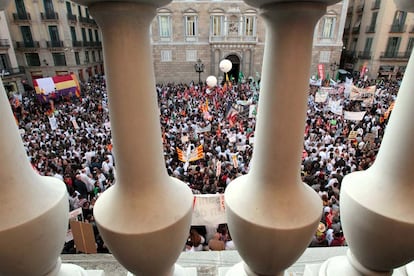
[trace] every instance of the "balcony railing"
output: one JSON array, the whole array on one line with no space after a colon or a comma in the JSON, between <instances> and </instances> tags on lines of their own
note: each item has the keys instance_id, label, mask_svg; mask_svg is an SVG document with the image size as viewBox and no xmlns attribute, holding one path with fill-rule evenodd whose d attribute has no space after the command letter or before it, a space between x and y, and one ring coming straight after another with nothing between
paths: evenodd
<instances>
[{"instance_id":1,"label":"balcony railing","mask_svg":"<svg viewBox=\"0 0 414 276\"><path fill-rule=\"evenodd\" d=\"M20 49L33 48L40 48L40 44L39 41L20 41L16 42L16 48Z\"/></svg>"},{"instance_id":2,"label":"balcony railing","mask_svg":"<svg viewBox=\"0 0 414 276\"><path fill-rule=\"evenodd\" d=\"M8 49L10 46L10 41L7 39L0 39L0 49Z\"/></svg>"},{"instance_id":3,"label":"balcony railing","mask_svg":"<svg viewBox=\"0 0 414 276\"><path fill-rule=\"evenodd\" d=\"M82 41L72 41L72 46L75 47L82 47L83 46Z\"/></svg>"},{"instance_id":4,"label":"balcony railing","mask_svg":"<svg viewBox=\"0 0 414 276\"><path fill-rule=\"evenodd\" d=\"M403 52L381 52L380 57L382 59L401 59L408 60L410 56L411 52L407 51Z\"/></svg>"},{"instance_id":5,"label":"balcony railing","mask_svg":"<svg viewBox=\"0 0 414 276\"><path fill-rule=\"evenodd\" d=\"M60 48L64 47L64 45L63 41L55 41L51 40L53 41L47 41L47 48Z\"/></svg>"},{"instance_id":6,"label":"balcony railing","mask_svg":"<svg viewBox=\"0 0 414 276\"><path fill-rule=\"evenodd\" d=\"M210 35L209 40L210 43L224 43L229 42L248 43L257 43L258 39L257 36L225 36L227 35L219 36L214 36Z\"/></svg>"},{"instance_id":7,"label":"balcony railing","mask_svg":"<svg viewBox=\"0 0 414 276\"><path fill-rule=\"evenodd\" d=\"M359 52L358 53L358 58L363 59L371 59L372 52L370 51L361 51Z\"/></svg>"},{"instance_id":8,"label":"balcony railing","mask_svg":"<svg viewBox=\"0 0 414 276\"><path fill-rule=\"evenodd\" d=\"M353 27L352 30L352 34L359 34L360 30L360 26L356 27Z\"/></svg>"},{"instance_id":9,"label":"balcony railing","mask_svg":"<svg viewBox=\"0 0 414 276\"><path fill-rule=\"evenodd\" d=\"M13 20L16 22L24 21L23 22L29 21L31 20L31 16L30 13L13 13Z\"/></svg>"},{"instance_id":10,"label":"balcony railing","mask_svg":"<svg viewBox=\"0 0 414 276\"><path fill-rule=\"evenodd\" d=\"M84 24L97 25L95 20L93 19L92 18L79 16L79 22Z\"/></svg>"},{"instance_id":11,"label":"balcony railing","mask_svg":"<svg viewBox=\"0 0 414 276\"><path fill-rule=\"evenodd\" d=\"M68 12L67 17L68 21L75 22L77 22L77 16L73 14L69 14Z\"/></svg>"},{"instance_id":12,"label":"balcony railing","mask_svg":"<svg viewBox=\"0 0 414 276\"><path fill-rule=\"evenodd\" d=\"M54 21L59 19L58 13L56 12L49 12L43 13L42 11L41 16L41 20L44 21Z\"/></svg>"},{"instance_id":13,"label":"balcony railing","mask_svg":"<svg viewBox=\"0 0 414 276\"><path fill-rule=\"evenodd\" d=\"M367 33L375 33L375 25L369 25L368 27L367 25L366 32Z\"/></svg>"},{"instance_id":14,"label":"balcony railing","mask_svg":"<svg viewBox=\"0 0 414 276\"><path fill-rule=\"evenodd\" d=\"M390 29L390 33L404 33L406 31L407 27L407 25L404 25L394 24L392 25L391 25Z\"/></svg>"},{"instance_id":15,"label":"balcony railing","mask_svg":"<svg viewBox=\"0 0 414 276\"><path fill-rule=\"evenodd\" d=\"M10 76L20 75L25 73L25 70L23 66L19 66L21 67L14 68L10 68L0 69L0 73L1 77L5 77Z\"/></svg>"}]
</instances>

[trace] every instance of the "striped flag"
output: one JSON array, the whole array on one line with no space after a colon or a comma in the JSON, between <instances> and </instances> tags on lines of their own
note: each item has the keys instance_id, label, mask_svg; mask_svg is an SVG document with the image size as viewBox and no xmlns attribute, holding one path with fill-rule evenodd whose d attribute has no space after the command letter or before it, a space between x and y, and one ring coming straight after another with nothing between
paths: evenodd
<instances>
[{"instance_id":1,"label":"striped flag","mask_svg":"<svg viewBox=\"0 0 414 276\"><path fill-rule=\"evenodd\" d=\"M185 163L184 168L186 169L188 166L189 162L197 161L198 160L204 158L204 154L203 147L204 146L200 145L198 147L191 149L191 146L195 147L191 143L188 147L186 152L184 154L184 151L177 147L176 148L177 154L180 161Z\"/></svg>"}]
</instances>

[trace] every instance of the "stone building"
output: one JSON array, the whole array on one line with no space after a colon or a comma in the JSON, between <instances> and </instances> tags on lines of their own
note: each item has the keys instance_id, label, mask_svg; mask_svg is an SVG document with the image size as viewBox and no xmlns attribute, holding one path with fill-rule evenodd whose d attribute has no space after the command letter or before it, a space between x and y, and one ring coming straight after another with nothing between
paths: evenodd
<instances>
[{"instance_id":1,"label":"stone building","mask_svg":"<svg viewBox=\"0 0 414 276\"><path fill-rule=\"evenodd\" d=\"M344 34L344 49L342 61L346 69L358 71L365 70L367 75L372 78L380 77L393 78L398 78L403 76L409 58L414 46L414 15L397 9L394 1L380 0L350 0L347 16Z\"/></svg>"},{"instance_id":2,"label":"stone building","mask_svg":"<svg viewBox=\"0 0 414 276\"><path fill-rule=\"evenodd\" d=\"M72 73L78 76L79 80L84 81L95 74L103 73L103 58L100 31L97 24L90 16L87 8L69 1L55 1L51 0L33 1L16 0L10 2L5 12L10 37L9 42L14 49L15 57L12 52L5 53L2 66L7 68L13 64L8 62L17 59L17 64L26 74L20 81L32 85L32 79ZM2 32L2 36L8 35Z\"/></svg>"},{"instance_id":3,"label":"stone building","mask_svg":"<svg viewBox=\"0 0 414 276\"><path fill-rule=\"evenodd\" d=\"M186 82L204 80L210 75L225 77L219 68L219 62L226 58L232 61L233 68L228 74L237 81L242 74L245 79L251 77L260 79L265 37L265 25L259 10L248 6L242 1L225 0L219 1L188 1L176 0L168 5L158 9L150 30L152 39L156 82ZM100 29L90 15L87 7L68 1L54 1L50 0L36 1L14 0L5 11L6 21L2 21L3 26L0 39L1 65L5 72L21 73L19 78L14 77L8 81L7 76L4 80L9 92L23 91L23 84L33 85L32 79L75 73L81 82L96 74L104 74L103 58ZM326 15L320 20L315 29L312 67L309 75L316 75L318 64L324 64L326 73L337 70L342 49L342 36L345 20L348 0L344 0L338 4L328 7ZM196 73L195 65L199 59L203 65L203 72Z\"/></svg>"},{"instance_id":4,"label":"stone building","mask_svg":"<svg viewBox=\"0 0 414 276\"><path fill-rule=\"evenodd\" d=\"M237 80L241 72L245 78L251 77L256 78L260 76L263 56L265 35L265 25L259 10L246 5L243 1L187 1L177 0L164 7L159 9L151 29L155 71L157 82L181 82L198 81L198 74L194 68L199 58L204 65L204 70L201 74L201 81L205 80L207 76L212 75L224 78L224 74L220 71L219 66L220 60L227 58L234 64L229 76ZM310 74L315 76L318 64L323 64L327 74L338 69L339 62L343 44L342 39L347 9L348 0L344 0L338 4L328 7L326 15L319 21L315 29L312 65L310 69ZM295 59L291 62L300 62Z\"/></svg>"}]
</instances>

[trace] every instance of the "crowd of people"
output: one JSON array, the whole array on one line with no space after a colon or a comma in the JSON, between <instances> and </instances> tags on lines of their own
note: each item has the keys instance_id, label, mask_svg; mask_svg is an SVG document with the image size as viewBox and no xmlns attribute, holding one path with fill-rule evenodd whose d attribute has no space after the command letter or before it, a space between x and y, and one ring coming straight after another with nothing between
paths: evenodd
<instances>
[{"instance_id":1,"label":"crowd of people","mask_svg":"<svg viewBox=\"0 0 414 276\"><path fill-rule=\"evenodd\" d=\"M157 94L160 113L160 122L166 167L169 174L185 182L195 194L223 193L230 182L238 176L248 173L250 161L254 146L255 114L260 93L259 83L252 78L237 84L225 83L214 88L201 84L158 84L153 91ZM33 167L39 174L58 178L66 184L71 211L81 207L85 218L93 222L93 206L100 194L116 183L116 159L112 150L112 140L108 109L108 100L104 76L97 76L81 86L81 97L60 97L46 103L37 102L34 92L17 100L12 96L10 100L28 157ZM340 222L339 196L343 177L348 173L369 168L375 160L387 122L389 108L395 99L399 88L399 82L382 80L354 81L357 87L376 85L375 97L371 105L367 106L358 101L351 101L343 92L329 96L341 103L345 111L367 111L361 121L345 120L343 116L331 112L327 103L315 101L318 86L309 85L307 119L304 125L304 145L301 172L302 180L320 194L322 200L321 221L310 246L325 246L342 245L346 243ZM196 236L198 230L191 229L185 250L218 250L234 248L228 230L221 225L213 237ZM189 155L195 150L202 153L191 159ZM185 156L180 157L180 150Z\"/></svg>"}]
</instances>

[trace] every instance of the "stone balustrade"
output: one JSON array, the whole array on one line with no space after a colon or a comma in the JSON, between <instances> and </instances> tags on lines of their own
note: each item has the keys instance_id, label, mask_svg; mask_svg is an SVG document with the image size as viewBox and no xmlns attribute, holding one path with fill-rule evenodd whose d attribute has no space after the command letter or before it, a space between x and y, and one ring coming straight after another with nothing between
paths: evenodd
<instances>
[{"instance_id":1,"label":"stone balustrade","mask_svg":"<svg viewBox=\"0 0 414 276\"><path fill-rule=\"evenodd\" d=\"M155 90L155 82L149 34L149 27L157 8L167 4L171 0L138 0L122 1L94 0L76 0L80 4L88 6L90 13L99 25L103 35L103 45L114 147L117 159L117 183L99 198L95 206L95 217L100 231L114 258L127 270L136 275L188 275L185 269L177 263L191 223L192 195L186 184L168 176L164 164ZM226 208L229 227L241 258L238 263L226 271L227 276L282 275L303 255L319 221L322 204L314 191L302 183L299 174L306 105L307 91L313 32L316 22L325 12L327 7L339 0L246 0L247 4L259 8L267 26L267 31L256 132L256 143L249 173L232 182L225 193ZM344 231L350 247L346 254L327 259L322 265L308 266L304 271L305 275L351 276L356 275L413 275L411 267L399 268L414 260L414 245L413 180L414 174L411 159L414 154L414 124L410 123L414 115L414 61L411 57L377 160L368 171L353 173L345 177L341 194L341 207ZM0 275L88 275L86 271L75 265L61 265L59 250L64 240L67 224L64 184L58 181L36 175L30 168L4 90L0 90L0 177L0 200L5 208L0 209L0 256L2 260ZM401 0L396 3L406 10L414 9L413 1ZM294 195L297 209L291 214L290 199ZM0 7L5 7L8 2L0 0ZM152 204L158 200L165 205ZM139 100L141 109L135 108ZM21 208L8 208L17 205Z\"/></svg>"}]
</instances>

